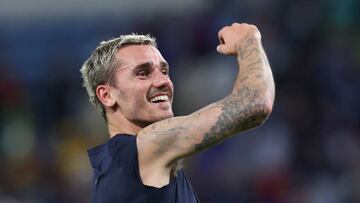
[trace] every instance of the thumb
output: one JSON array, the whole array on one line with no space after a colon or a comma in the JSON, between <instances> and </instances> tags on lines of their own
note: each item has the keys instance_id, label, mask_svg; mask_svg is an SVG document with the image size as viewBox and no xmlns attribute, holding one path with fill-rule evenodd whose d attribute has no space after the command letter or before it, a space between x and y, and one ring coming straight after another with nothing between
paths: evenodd
<instances>
[{"instance_id":1,"label":"thumb","mask_svg":"<svg viewBox=\"0 0 360 203\"><path fill-rule=\"evenodd\" d=\"M230 52L229 47L224 44L221 44L217 46L216 49L218 53L223 54L229 54Z\"/></svg>"},{"instance_id":2,"label":"thumb","mask_svg":"<svg viewBox=\"0 0 360 203\"><path fill-rule=\"evenodd\" d=\"M226 47L222 44L221 44L217 46L216 49L218 53L225 54L225 51Z\"/></svg>"}]
</instances>

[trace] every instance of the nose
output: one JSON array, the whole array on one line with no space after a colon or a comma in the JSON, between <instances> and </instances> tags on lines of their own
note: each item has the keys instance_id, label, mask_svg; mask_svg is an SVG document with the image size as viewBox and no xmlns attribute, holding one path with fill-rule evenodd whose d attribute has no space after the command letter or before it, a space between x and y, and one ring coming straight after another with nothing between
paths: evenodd
<instances>
[{"instance_id":1,"label":"nose","mask_svg":"<svg viewBox=\"0 0 360 203\"><path fill-rule=\"evenodd\" d=\"M153 84L153 86L158 88L163 86L167 86L170 85L171 81L169 77L167 76L169 75L165 75L158 69L156 69L154 73Z\"/></svg>"}]
</instances>

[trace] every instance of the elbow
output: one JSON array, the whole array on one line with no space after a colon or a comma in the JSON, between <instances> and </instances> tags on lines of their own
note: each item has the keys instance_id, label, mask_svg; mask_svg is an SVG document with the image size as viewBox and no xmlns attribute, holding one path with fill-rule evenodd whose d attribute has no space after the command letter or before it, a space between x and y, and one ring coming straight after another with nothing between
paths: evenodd
<instances>
[{"instance_id":1,"label":"elbow","mask_svg":"<svg viewBox=\"0 0 360 203\"><path fill-rule=\"evenodd\" d=\"M234 131L230 131L236 133L245 131L259 126L263 124L269 117L273 109L273 105L274 99L273 94L269 94L263 93L265 94L257 94L251 95L254 97L248 98L244 101L243 98L245 97L240 97L240 103L238 99L235 104L228 101L225 102L228 104L234 104L232 105L226 105L225 112L228 112L229 116L229 120L234 122L229 122L230 126L227 126ZM226 118L222 118L223 121Z\"/></svg>"},{"instance_id":2,"label":"elbow","mask_svg":"<svg viewBox=\"0 0 360 203\"><path fill-rule=\"evenodd\" d=\"M263 99L251 105L250 110L251 108L250 112L251 112L247 118L245 123L249 124L248 128L253 128L262 125L269 117L272 111L273 107L273 101L269 99Z\"/></svg>"},{"instance_id":3,"label":"elbow","mask_svg":"<svg viewBox=\"0 0 360 203\"><path fill-rule=\"evenodd\" d=\"M273 107L274 99L271 97L266 97L263 102L262 104L264 113L265 115L266 113L267 117L270 115L273 109Z\"/></svg>"},{"instance_id":4,"label":"elbow","mask_svg":"<svg viewBox=\"0 0 360 203\"><path fill-rule=\"evenodd\" d=\"M273 107L273 100L267 98L262 101L255 104L254 112L253 117L252 119L255 120L254 125L255 125L254 127L261 125L268 119L272 111Z\"/></svg>"}]
</instances>

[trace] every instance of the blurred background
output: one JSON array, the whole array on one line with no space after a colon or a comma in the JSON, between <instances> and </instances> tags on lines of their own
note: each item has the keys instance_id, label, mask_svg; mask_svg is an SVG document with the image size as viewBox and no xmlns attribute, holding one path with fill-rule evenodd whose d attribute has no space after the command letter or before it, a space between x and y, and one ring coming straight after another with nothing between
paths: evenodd
<instances>
[{"instance_id":1,"label":"blurred background","mask_svg":"<svg viewBox=\"0 0 360 203\"><path fill-rule=\"evenodd\" d=\"M0 203L38 203L89 202L90 184L92 173L86 151L90 147L103 143L107 138L105 123L90 105L86 92L81 86L79 69L100 41L107 40L125 33L150 33L158 39L159 48L171 66L171 76L175 86L175 115L186 115L226 95L231 89L237 70L236 58L217 54L215 48L218 42L217 33L219 29L234 22L247 22L257 25L262 34L264 46L271 64L276 83L276 100L274 110L268 122L254 130L239 135L210 150L194 156L186 161L186 170L201 201L205 203L227 202L302 203L360 203L360 5L357 0L184 0L105 0L64 0L60 1L38 0L1 0L0 7Z\"/></svg>"}]
</instances>

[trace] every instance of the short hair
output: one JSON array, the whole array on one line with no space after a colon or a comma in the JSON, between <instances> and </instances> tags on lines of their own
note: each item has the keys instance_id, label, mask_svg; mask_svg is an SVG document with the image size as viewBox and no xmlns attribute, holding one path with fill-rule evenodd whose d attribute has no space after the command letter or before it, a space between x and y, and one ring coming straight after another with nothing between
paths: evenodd
<instances>
[{"instance_id":1,"label":"short hair","mask_svg":"<svg viewBox=\"0 0 360 203\"><path fill-rule=\"evenodd\" d=\"M83 87L85 87L87 91L90 101L100 115L106 120L106 113L104 107L96 95L96 90L97 86L109 82L110 84L114 84L114 74L119 64L115 60L115 55L118 49L125 46L130 45L140 45L147 44L152 46L157 47L156 40L155 38L149 35L140 35L132 33L128 35L121 35L120 37L116 38L106 41L101 42L99 46L95 49L91 55L84 63L80 70L82 77Z\"/></svg>"}]
</instances>

